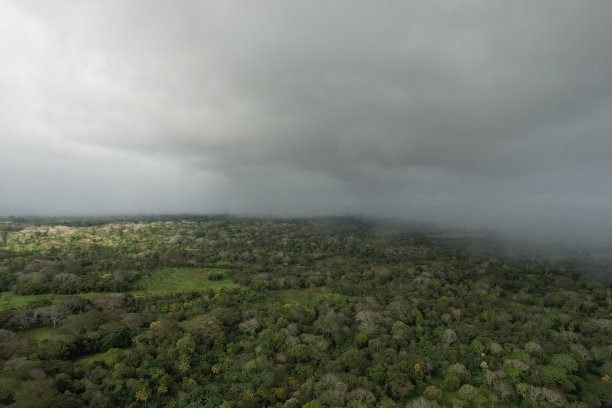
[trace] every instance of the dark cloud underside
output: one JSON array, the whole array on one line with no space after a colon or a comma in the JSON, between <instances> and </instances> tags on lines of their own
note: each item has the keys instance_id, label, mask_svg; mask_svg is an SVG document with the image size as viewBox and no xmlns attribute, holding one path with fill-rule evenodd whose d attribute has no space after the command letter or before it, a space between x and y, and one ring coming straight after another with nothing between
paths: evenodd
<instances>
[{"instance_id":1,"label":"dark cloud underside","mask_svg":"<svg viewBox=\"0 0 612 408\"><path fill-rule=\"evenodd\" d=\"M344 2L104 1L80 2L8 1L0 5L0 46L8 61L0 66L0 137L4 148L0 153L0 213L212 212L220 211L304 215L350 212L445 220L598 223L612 215L612 134L612 25L612 1L543 1L524 3L483 0L462 2Z\"/></svg>"}]
</instances>

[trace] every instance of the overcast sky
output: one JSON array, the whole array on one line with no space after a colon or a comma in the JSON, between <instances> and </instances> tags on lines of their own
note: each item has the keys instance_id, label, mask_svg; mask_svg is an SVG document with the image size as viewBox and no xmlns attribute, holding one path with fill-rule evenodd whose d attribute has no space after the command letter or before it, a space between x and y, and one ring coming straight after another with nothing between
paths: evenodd
<instances>
[{"instance_id":1,"label":"overcast sky","mask_svg":"<svg viewBox=\"0 0 612 408\"><path fill-rule=\"evenodd\" d=\"M281 215L364 214L446 222L486 223L612 224L612 1L354 1L51 1L5 0L0 5L0 215L56 214L242 213Z\"/></svg>"}]
</instances>

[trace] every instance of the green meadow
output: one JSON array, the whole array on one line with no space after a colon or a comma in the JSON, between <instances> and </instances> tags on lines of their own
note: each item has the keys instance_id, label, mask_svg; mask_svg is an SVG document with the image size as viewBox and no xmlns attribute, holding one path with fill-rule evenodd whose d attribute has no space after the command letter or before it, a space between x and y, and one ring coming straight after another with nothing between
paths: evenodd
<instances>
[{"instance_id":1,"label":"green meadow","mask_svg":"<svg viewBox=\"0 0 612 408\"><path fill-rule=\"evenodd\" d=\"M143 296L149 294L161 294L185 291L201 290L212 289L217 290L226 287L238 287L239 285L227 278L220 280L209 280L210 273L222 273L226 270L220 269L186 268L161 268L153 271L149 275L144 274L139 282L139 288L129 292L136 296Z\"/></svg>"},{"instance_id":2,"label":"green meadow","mask_svg":"<svg viewBox=\"0 0 612 408\"><path fill-rule=\"evenodd\" d=\"M148 273L140 275L141 277L137 284L137 288L128 292L135 296L156 295L186 291L203 290L212 289L217 290L227 287L238 287L239 285L235 283L230 279L226 278L219 280L210 280L208 276L212 273L223 273L227 271L223 269L181 268L161 268ZM48 300L54 303L61 298L72 295L49 294L31 295L17 295L9 291L0 292L0 310L27 307L30 302L42 300ZM99 293L83 293L77 295L89 299L102 295L104 295Z\"/></svg>"},{"instance_id":3,"label":"green meadow","mask_svg":"<svg viewBox=\"0 0 612 408\"><path fill-rule=\"evenodd\" d=\"M36 301L44 300L48 300L54 303L55 302L60 299L67 296L74 296L72 295L46 294L34 295L17 295L9 291L0 292L0 310L3 310L15 308L22 308L27 307L29 303ZM89 299L93 296L90 294L80 294L78 295Z\"/></svg>"}]
</instances>

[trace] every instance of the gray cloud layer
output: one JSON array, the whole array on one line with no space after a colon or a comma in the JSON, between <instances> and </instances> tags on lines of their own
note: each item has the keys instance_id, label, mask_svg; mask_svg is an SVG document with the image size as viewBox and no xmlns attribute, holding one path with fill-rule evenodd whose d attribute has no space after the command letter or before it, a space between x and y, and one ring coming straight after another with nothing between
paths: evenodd
<instances>
[{"instance_id":1,"label":"gray cloud layer","mask_svg":"<svg viewBox=\"0 0 612 408\"><path fill-rule=\"evenodd\" d=\"M193 212L241 212L285 214L363 213L470 222L547 222L600 223L612 218L612 134L612 25L612 3L606 0L517 2L488 0L460 2L272 1L257 2L193 1L129 1L5 1L0 8L0 45L6 62L0 65L0 171L0 213Z\"/></svg>"}]
</instances>

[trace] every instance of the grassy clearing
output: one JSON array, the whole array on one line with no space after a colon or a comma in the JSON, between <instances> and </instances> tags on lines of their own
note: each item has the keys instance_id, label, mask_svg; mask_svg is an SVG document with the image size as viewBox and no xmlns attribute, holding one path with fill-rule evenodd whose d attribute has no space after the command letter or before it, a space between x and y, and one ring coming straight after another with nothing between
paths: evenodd
<instances>
[{"instance_id":1,"label":"grassy clearing","mask_svg":"<svg viewBox=\"0 0 612 408\"><path fill-rule=\"evenodd\" d=\"M47 299L54 302L66 295L43 294L39 295L16 295L11 292L7 291L8 292L0 292L0 310L4 310L14 308L19 308L26 307L30 302L34 301Z\"/></svg>"},{"instance_id":2,"label":"grassy clearing","mask_svg":"<svg viewBox=\"0 0 612 408\"><path fill-rule=\"evenodd\" d=\"M223 269L179 268L162 268L154 271L147 275L143 275L139 283L140 288L129 292L135 296L144 296L150 294L161 294L193 290L202 290L211 289L218 290L225 287L238 287L239 285L235 283L230 279L226 279L215 281L208 280L209 273L218 272L223 273L227 271ZM39 295L16 295L9 291L4 292L0 292L0 310L4 310L14 308L23 308L33 301L46 299L54 303L61 298L72 295L43 294ZM77 295L87 299L91 299L105 294L101 293L84 293Z\"/></svg>"},{"instance_id":3,"label":"grassy clearing","mask_svg":"<svg viewBox=\"0 0 612 408\"><path fill-rule=\"evenodd\" d=\"M218 272L222 273L226 270L220 269L182 268L163 268L153 271L149 276L143 276L140 282L141 288L129 292L136 296L143 296L149 294L159 294L195 290L213 289L217 290L226 287L238 287L239 285L235 283L230 279L226 279L215 281L208 280L209 273Z\"/></svg>"}]
</instances>

